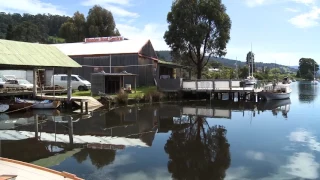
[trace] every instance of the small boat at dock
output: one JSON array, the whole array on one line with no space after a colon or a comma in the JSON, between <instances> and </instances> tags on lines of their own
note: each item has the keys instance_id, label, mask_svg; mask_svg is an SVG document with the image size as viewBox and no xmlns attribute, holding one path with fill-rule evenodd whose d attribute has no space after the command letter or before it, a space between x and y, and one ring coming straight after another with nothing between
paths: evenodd
<instances>
[{"instance_id":1,"label":"small boat at dock","mask_svg":"<svg viewBox=\"0 0 320 180\"><path fill-rule=\"evenodd\" d=\"M58 108L61 104L61 102L59 101L44 100L40 101L36 100L29 100L17 98L15 100L16 103L28 103L32 104L32 108L35 109L54 109Z\"/></svg>"},{"instance_id":2,"label":"small boat at dock","mask_svg":"<svg viewBox=\"0 0 320 180\"><path fill-rule=\"evenodd\" d=\"M65 172L62 172L43 167L28 163L20 161L4 158L0 157L0 179L10 180L29 179L55 179L76 180L83 180L83 179L76 176L76 175Z\"/></svg>"},{"instance_id":3,"label":"small boat at dock","mask_svg":"<svg viewBox=\"0 0 320 180\"><path fill-rule=\"evenodd\" d=\"M281 100L290 98L290 95L292 91L290 87L290 82L286 77L282 83L273 83L266 85L262 91L258 93L258 97L259 96L263 99L268 101L269 100Z\"/></svg>"}]
</instances>

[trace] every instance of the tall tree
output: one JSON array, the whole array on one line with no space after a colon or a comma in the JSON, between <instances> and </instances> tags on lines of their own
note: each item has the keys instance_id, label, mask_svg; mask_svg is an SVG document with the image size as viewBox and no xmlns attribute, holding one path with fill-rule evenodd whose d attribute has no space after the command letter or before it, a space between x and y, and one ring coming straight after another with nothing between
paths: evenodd
<instances>
[{"instance_id":1,"label":"tall tree","mask_svg":"<svg viewBox=\"0 0 320 180\"><path fill-rule=\"evenodd\" d=\"M28 42L40 42L41 40L41 38L39 30L37 26L31 22L27 21L24 21L24 22L16 26L13 31L13 40Z\"/></svg>"},{"instance_id":2,"label":"tall tree","mask_svg":"<svg viewBox=\"0 0 320 180\"><path fill-rule=\"evenodd\" d=\"M299 61L299 69L300 77L310 80L312 80L314 78L314 74L319 70L319 66L315 60L311 58L301 58Z\"/></svg>"},{"instance_id":3,"label":"tall tree","mask_svg":"<svg viewBox=\"0 0 320 180\"><path fill-rule=\"evenodd\" d=\"M226 11L226 7L221 2L221 0L174 0L170 11L167 16L167 20L169 24L168 30L164 33L164 38L166 42L171 48L174 51L182 54L186 54L188 58L184 60L192 63L196 66L197 79L201 78L203 68L206 66L211 56L215 56L220 57L226 55L226 46L230 38L231 21Z\"/></svg>"},{"instance_id":4,"label":"tall tree","mask_svg":"<svg viewBox=\"0 0 320 180\"><path fill-rule=\"evenodd\" d=\"M84 15L77 11L78 12L75 12L73 17L66 22L62 24L62 25L59 31L59 35L67 41L65 42L81 42L85 38L85 34L86 30L85 31L86 25L85 19Z\"/></svg>"},{"instance_id":5,"label":"tall tree","mask_svg":"<svg viewBox=\"0 0 320 180\"><path fill-rule=\"evenodd\" d=\"M249 68L250 72L251 73L255 72L255 62L254 64L255 60L255 56L253 52L251 51L250 50L247 54L246 59L246 63L250 69ZM253 66L253 71L252 69Z\"/></svg>"},{"instance_id":6,"label":"tall tree","mask_svg":"<svg viewBox=\"0 0 320 180\"><path fill-rule=\"evenodd\" d=\"M108 36L112 36L120 34L118 30L116 28L115 22L113 16L111 12L101 7L101 6L96 5L90 9L87 17L88 35L88 37L97 37Z\"/></svg>"}]
</instances>

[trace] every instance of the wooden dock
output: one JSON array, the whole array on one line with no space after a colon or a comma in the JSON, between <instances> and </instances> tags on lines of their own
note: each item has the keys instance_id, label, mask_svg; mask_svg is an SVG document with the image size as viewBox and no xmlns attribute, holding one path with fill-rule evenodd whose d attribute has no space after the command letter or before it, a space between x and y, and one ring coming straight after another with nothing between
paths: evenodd
<instances>
[{"instance_id":1,"label":"wooden dock","mask_svg":"<svg viewBox=\"0 0 320 180\"><path fill-rule=\"evenodd\" d=\"M85 104L85 111L87 112L98 108L103 106L99 101L92 97L88 96L75 96L77 97L72 97L71 100L72 101L79 105L81 107L80 111L83 112L83 104ZM67 96L56 96L42 95L40 94L36 96L38 99L47 100L59 100L57 101L67 102Z\"/></svg>"}]
</instances>

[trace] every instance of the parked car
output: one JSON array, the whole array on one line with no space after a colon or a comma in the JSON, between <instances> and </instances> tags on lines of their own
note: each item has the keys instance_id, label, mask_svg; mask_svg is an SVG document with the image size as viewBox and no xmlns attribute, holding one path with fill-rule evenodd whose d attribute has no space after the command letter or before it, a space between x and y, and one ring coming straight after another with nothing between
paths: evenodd
<instances>
[{"instance_id":1,"label":"parked car","mask_svg":"<svg viewBox=\"0 0 320 180\"><path fill-rule=\"evenodd\" d=\"M33 84L28 81L24 79L9 79L11 80L7 80L3 85L4 88L16 88L31 89L33 88Z\"/></svg>"},{"instance_id":2,"label":"parked car","mask_svg":"<svg viewBox=\"0 0 320 180\"><path fill-rule=\"evenodd\" d=\"M90 82L86 80L82 77L78 75L73 75L72 73L71 78L71 85L73 90L77 90L81 91L90 90L91 88L91 84ZM60 86L66 88L67 88L67 74L55 74L57 75L53 75L51 79L51 86L53 86L53 84L56 86ZM54 79L54 83L53 82L53 77Z\"/></svg>"}]
</instances>

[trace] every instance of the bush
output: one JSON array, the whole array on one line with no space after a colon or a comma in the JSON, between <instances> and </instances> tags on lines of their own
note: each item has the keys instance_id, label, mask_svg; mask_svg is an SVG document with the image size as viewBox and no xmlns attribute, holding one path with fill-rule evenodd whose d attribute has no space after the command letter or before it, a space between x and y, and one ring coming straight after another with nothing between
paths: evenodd
<instances>
[{"instance_id":1,"label":"bush","mask_svg":"<svg viewBox=\"0 0 320 180\"><path fill-rule=\"evenodd\" d=\"M154 102L158 102L162 100L164 96L163 93L160 92L156 90L151 90L153 91L147 91L149 92L145 93L144 99L146 100L144 101Z\"/></svg>"},{"instance_id":2,"label":"bush","mask_svg":"<svg viewBox=\"0 0 320 180\"><path fill-rule=\"evenodd\" d=\"M127 104L128 100L128 94L122 90L120 90L116 97L116 102L119 104Z\"/></svg>"},{"instance_id":3,"label":"bush","mask_svg":"<svg viewBox=\"0 0 320 180\"><path fill-rule=\"evenodd\" d=\"M139 102L143 97L144 96L140 93L137 93L134 97L135 101L139 103Z\"/></svg>"}]
</instances>

